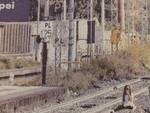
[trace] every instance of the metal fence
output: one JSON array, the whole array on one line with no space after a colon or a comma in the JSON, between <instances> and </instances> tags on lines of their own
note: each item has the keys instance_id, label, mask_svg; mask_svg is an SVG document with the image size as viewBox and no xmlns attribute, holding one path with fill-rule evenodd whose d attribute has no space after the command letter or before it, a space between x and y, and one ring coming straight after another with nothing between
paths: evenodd
<instances>
[{"instance_id":1,"label":"metal fence","mask_svg":"<svg viewBox=\"0 0 150 113\"><path fill-rule=\"evenodd\" d=\"M0 23L0 54L23 54L30 53L31 51L31 25L28 23L9 23L3 22L5 23Z\"/></svg>"}]
</instances>

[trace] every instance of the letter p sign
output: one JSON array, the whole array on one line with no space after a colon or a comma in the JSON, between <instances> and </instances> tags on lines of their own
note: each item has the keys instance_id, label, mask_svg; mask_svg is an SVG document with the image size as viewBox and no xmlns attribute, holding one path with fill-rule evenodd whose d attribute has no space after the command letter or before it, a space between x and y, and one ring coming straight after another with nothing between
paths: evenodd
<instances>
[{"instance_id":1,"label":"letter p sign","mask_svg":"<svg viewBox=\"0 0 150 113\"><path fill-rule=\"evenodd\" d=\"M0 4L0 11L4 9L5 8L5 4Z\"/></svg>"}]
</instances>

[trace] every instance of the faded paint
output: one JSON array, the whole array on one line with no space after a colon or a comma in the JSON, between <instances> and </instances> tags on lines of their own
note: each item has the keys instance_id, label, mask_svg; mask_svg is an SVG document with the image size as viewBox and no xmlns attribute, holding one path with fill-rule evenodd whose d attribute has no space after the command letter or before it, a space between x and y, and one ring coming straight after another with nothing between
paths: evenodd
<instances>
[{"instance_id":1,"label":"faded paint","mask_svg":"<svg viewBox=\"0 0 150 113\"><path fill-rule=\"evenodd\" d=\"M67 69L67 65L68 47L68 40L69 34L68 25L68 21L51 21L52 25L53 33L52 37L49 42L48 45L49 50L48 55L48 65L52 67L53 68L55 64L55 39L58 35L62 38L62 42L61 55L61 62L62 62L61 66L66 69ZM77 55L78 62L82 57L87 55L87 50L88 46L87 41L87 20L79 20L79 39L77 43L76 42L73 48L73 56L74 62L76 57ZM105 31L104 36L105 37L103 40L102 35L102 27L100 26L96 26L96 30L95 33L96 39L95 37L96 42L94 45L95 52L94 53L95 55L102 54L103 54L104 51L106 55L111 53L111 31ZM119 49L123 49L127 47L127 40L128 40L125 34L121 33L121 40L119 44ZM36 34L36 22L32 27L32 32L35 36ZM41 56L41 52L42 44L40 44L39 53L38 57L40 62ZM74 21L75 26L74 35L76 37L76 25L76 21ZM75 38L74 37L74 41L76 41L76 38ZM77 45L77 52L76 49L76 43ZM43 23L45 22L39 22L41 23L39 24ZM56 29L59 28L60 30ZM57 25L58 23L58 27ZM40 26L42 25L38 25ZM39 29L41 29L40 27ZM57 44L59 44L58 42ZM106 44L103 44L104 43Z\"/></svg>"}]
</instances>

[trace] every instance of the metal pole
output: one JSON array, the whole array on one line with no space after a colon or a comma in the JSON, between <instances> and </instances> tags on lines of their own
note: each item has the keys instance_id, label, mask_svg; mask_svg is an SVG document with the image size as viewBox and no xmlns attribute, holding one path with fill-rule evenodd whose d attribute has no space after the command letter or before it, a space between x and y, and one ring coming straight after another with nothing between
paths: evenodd
<instances>
[{"instance_id":1,"label":"metal pole","mask_svg":"<svg viewBox=\"0 0 150 113\"><path fill-rule=\"evenodd\" d=\"M74 26L73 28L74 24L74 20L73 22L74 16L74 0L70 0L69 7L69 37L68 52L68 71L71 71L72 67L73 56L73 52L74 38L74 30L73 32Z\"/></svg>"},{"instance_id":2,"label":"metal pole","mask_svg":"<svg viewBox=\"0 0 150 113\"><path fill-rule=\"evenodd\" d=\"M90 8L89 10L90 6L90 2L88 0L88 10L89 8L88 13L88 20L90 20ZM87 55L90 56L90 44L87 44ZM89 62L89 59L87 59L87 62Z\"/></svg>"},{"instance_id":3,"label":"metal pole","mask_svg":"<svg viewBox=\"0 0 150 113\"><path fill-rule=\"evenodd\" d=\"M119 3L120 7L120 11L121 25L121 29L124 30L125 30L125 4L124 0L120 0L120 5Z\"/></svg>"},{"instance_id":4,"label":"metal pole","mask_svg":"<svg viewBox=\"0 0 150 113\"><path fill-rule=\"evenodd\" d=\"M48 52L47 47L47 42L45 42L43 41L42 55L42 85L46 85L46 75L47 61L47 56Z\"/></svg>"},{"instance_id":5,"label":"metal pole","mask_svg":"<svg viewBox=\"0 0 150 113\"><path fill-rule=\"evenodd\" d=\"M145 0L145 2L144 7L146 8L142 8L142 17L141 22L142 20L141 24L142 22L142 37L143 37L145 41L147 41L148 31L149 24L148 19L148 4L147 0Z\"/></svg>"},{"instance_id":6,"label":"metal pole","mask_svg":"<svg viewBox=\"0 0 150 113\"><path fill-rule=\"evenodd\" d=\"M49 14L49 0L46 0L45 3L44 16L44 20L48 20Z\"/></svg>"},{"instance_id":7,"label":"metal pole","mask_svg":"<svg viewBox=\"0 0 150 113\"><path fill-rule=\"evenodd\" d=\"M39 28L40 14L40 6L41 2L42 1L38 0L38 4L37 17L37 36L36 39L39 35ZM35 61L39 60L38 59L38 51L39 45L35 40Z\"/></svg>"},{"instance_id":8,"label":"metal pole","mask_svg":"<svg viewBox=\"0 0 150 113\"><path fill-rule=\"evenodd\" d=\"M39 35L39 27L40 15L40 6L41 2L42 1L38 0L38 5L37 18L37 35Z\"/></svg>"},{"instance_id":9,"label":"metal pole","mask_svg":"<svg viewBox=\"0 0 150 113\"><path fill-rule=\"evenodd\" d=\"M62 44L61 46L62 42L62 36L61 32L62 34L62 29L60 28L63 28L63 24L58 22L57 21L55 28L56 29L55 32L56 32L55 39L55 73L57 76L59 71L60 73L61 69L61 53L62 55L61 50L61 48Z\"/></svg>"},{"instance_id":10,"label":"metal pole","mask_svg":"<svg viewBox=\"0 0 150 113\"><path fill-rule=\"evenodd\" d=\"M149 13L148 5L148 1L146 0L145 3L146 1L145 5L146 3L146 20L147 24L146 33L146 40L148 38L149 30L149 15L148 11Z\"/></svg>"},{"instance_id":11,"label":"metal pole","mask_svg":"<svg viewBox=\"0 0 150 113\"><path fill-rule=\"evenodd\" d=\"M102 30L102 42L103 40L102 50L104 51L105 46L104 48L105 45L105 41L104 37L105 31L105 0L102 0L101 7L101 16L102 14L101 18Z\"/></svg>"},{"instance_id":12,"label":"metal pole","mask_svg":"<svg viewBox=\"0 0 150 113\"><path fill-rule=\"evenodd\" d=\"M131 12L130 8L131 10L130 6L130 2L129 1L131 0L128 0L127 3L127 27L126 32L127 30L127 34L128 38L127 36L128 42L127 49L129 49L130 43L130 36L131 30L131 26L130 22L132 21L132 13L128 13Z\"/></svg>"},{"instance_id":13,"label":"metal pole","mask_svg":"<svg viewBox=\"0 0 150 113\"><path fill-rule=\"evenodd\" d=\"M90 0L90 21L93 21L93 0Z\"/></svg>"},{"instance_id":14,"label":"metal pole","mask_svg":"<svg viewBox=\"0 0 150 113\"><path fill-rule=\"evenodd\" d=\"M132 33L134 36L135 32L135 0L133 0L132 3Z\"/></svg>"},{"instance_id":15,"label":"metal pole","mask_svg":"<svg viewBox=\"0 0 150 113\"><path fill-rule=\"evenodd\" d=\"M66 19L66 15L67 11L66 6L66 0L64 0L64 22Z\"/></svg>"},{"instance_id":16,"label":"metal pole","mask_svg":"<svg viewBox=\"0 0 150 113\"><path fill-rule=\"evenodd\" d=\"M76 24L76 46L75 51L76 57L75 55L76 66L76 70L78 67L78 63L77 65L78 57L78 46L79 34L79 21L77 19Z\"/></svg>"},{"instance_id":17,"label":"metal pole","mask_svg":"<svg viewBox=\"0 0 150 113\"><path fill-rule=\"evenodd\" d=\"M93 19L93 0L90 0L89 6L90 8L89 14L90 13L89 17L90 25L90 33L91 31L90 36L90 41L92 41L92 40L93 36L92 38L93 26L93 21L92 23ZM91 60L93 52L93 46L92 42L88 45L88 50L90 58L90 63L91 61Z\"/></svg>"}]
</instances>

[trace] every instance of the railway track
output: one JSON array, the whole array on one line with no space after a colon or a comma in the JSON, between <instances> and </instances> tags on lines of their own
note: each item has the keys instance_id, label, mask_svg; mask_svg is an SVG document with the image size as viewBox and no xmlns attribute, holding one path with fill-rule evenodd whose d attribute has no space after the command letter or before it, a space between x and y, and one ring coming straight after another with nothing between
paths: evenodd
<instances>
[{"instance_id":1,"label":"railway track","mask_svg":"<svg viewBox=\"0 0 150 113\"><path fill-rule=\"evenodd\" d=\"M130 81L116 85L113 86L91 94L84 96L79 97L70 101L61 103L60 104L52 105L47 104L47 105L41 108L38 108L31 113L100 113L106 110L112 106L121 102L122 98L121 100L123 89L123 87L128 84L130 84L132 87L135 95L139 95L144 92L148 91L148 88L146 87L150 86L150 81L139 78L139 79L130 80ZM31 68L29 69L10 70L8 71L0 71L0 80L8 79L8 80L10 79L12 74L14 75L14 79L19 78L26 77L42 73L40 68ZM115 87L115 91L114 89ZM142 90L139 90L140 89Z\"/></svg>"},{"instance_id":2,"label":"railway track","mask_svg":"<svg viewBox=\"0 0 150 113\"><path fill-rule=\"evenodd\" d=\"M39 110L32 112L35 113L98 113L102 111L111 106L121 102L122 98L121 100L123 89L123 87L128 84L130 84L132 87L135 95L140 95L142 93L147 91L149 89L146 87L150 86L150 82L149 81L145 81L141 79L135 79L137 80L132 80L125 83L120 84L115 86L113 86L110 88L105 89L94 93L89 95L80 97L76 99L66 102L57 105L49 106L44 107L46 108L38 109ZM115 91L114 89L115 87ZM142 90L139 90L140 89Z\"/></svg>"},{"instance_id":3,"label":"railway track","mask_svg":"<svg viewBox=\"0 0 150 113\"><path fill-rule=\"evenodd\" d=\"M88 110L84 112L81 113L100 113L105 112L106 108L108 108L112 106L122 102L122 98L121 97L119 98L114 100L102 105L96 106L95 108ZM148 87L144 87L143 89L139 90L137 90L133 92L134 96L137 96L143 93L148 91Z\"/></svg>"}]
</instances>

